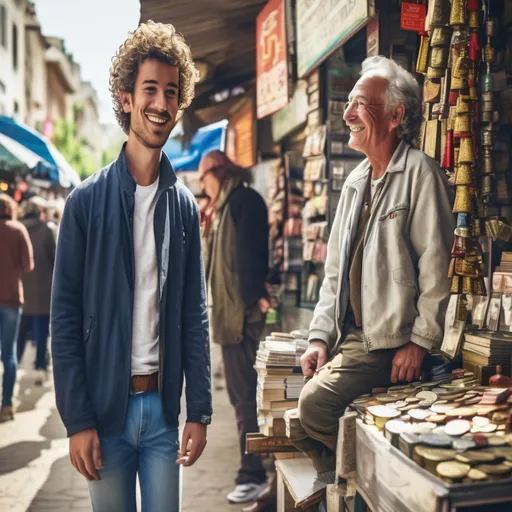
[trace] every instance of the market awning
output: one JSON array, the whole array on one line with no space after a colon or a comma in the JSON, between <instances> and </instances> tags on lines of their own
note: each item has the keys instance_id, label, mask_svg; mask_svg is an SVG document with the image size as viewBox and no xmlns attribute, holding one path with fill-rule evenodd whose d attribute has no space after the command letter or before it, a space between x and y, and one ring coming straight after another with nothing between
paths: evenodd
<instances>
[{"instance_id":1,"label":"market awning","mask_svg":"<svg viewBox=\"0 0 512 512\"><path fill-rule=\"evenodd\" d=\"M27 172L35 170L39 172L46 173L51 170L54 166L45 161L44 159L13 139L4 134L0 133L0 170L8 172L21 173Z\"/></svg>"},{"instance_id":2,"label":"market awning","mask_svg":"<svg viewBox=\"0 0 512 512\"><path fill-rule=\"evenodd\" d=\"M76 172L69 164L55 146L36 131L27 126L18 123L10 117L0 116L0 133L13 140L31 151L48 163L47 172L50 182L54 183L58 183L65 188L75 187L81 182L80 178Z\"/></svg>"},{"instance_id":3,"label":"market awning","mask_svg":"<svg viewBox=\"0 0 512 512\"><path fill-rule=\"evenodd\" d=\"M202 156L210 151L218 149L224 150L226 130L228 121L224 120L199 129L191 139L189 147L178 157L173 157L172 152L174 148L170 144L170 140L164 147L164 151L169 157L175 171L197 171Z\"/></svg>"}]
</instances>

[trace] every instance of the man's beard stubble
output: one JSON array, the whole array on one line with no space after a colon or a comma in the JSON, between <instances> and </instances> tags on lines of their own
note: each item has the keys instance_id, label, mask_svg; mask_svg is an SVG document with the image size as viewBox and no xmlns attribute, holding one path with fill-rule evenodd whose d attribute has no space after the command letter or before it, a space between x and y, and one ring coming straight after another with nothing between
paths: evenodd
<instances>
[{"instance_id":1,"label":"man's beard stubble","mask_svg":"<svg viewBox=\"0 0 512 512\"><path fill-rule=\"evenodd\" d=\"M138 141L144 146L150 149L161 149L165 144L169 138L170 134L176 123L175 120L171 125L166 136L161 144L152 144L145 138L143 134L137 131L131 123L130 125L130 129L134 134Z\"/></svg>"}]
</instances>

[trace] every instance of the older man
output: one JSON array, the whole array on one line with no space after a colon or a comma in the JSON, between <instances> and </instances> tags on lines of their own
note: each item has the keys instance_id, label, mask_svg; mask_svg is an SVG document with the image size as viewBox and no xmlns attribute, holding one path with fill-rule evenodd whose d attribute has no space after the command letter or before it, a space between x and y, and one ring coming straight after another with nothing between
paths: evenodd
<instances>
[{"instance_id":1,"label":"older man","mask_svg":"<svg viewBox=\"0 0 512 512\"><path fill-rule=\"evenodd\" d=\"M294 441L297 446L310 454L322 480L332 482L335 475L335 450L339 418L353 398L390 383L418 379L426 353L441 343L450 283L447 277L454 225L451 207L451 196L445 176L437 163L412 145L419 132L421 105L420 89L413 76L394 62L384 57L372 57L363 61L361 77L350 94L344 117L350 129L349 146L364 153L367 157L348 177L342 192L329 241L324 280L310 329L310 344L301 361L304 374L313 377L304 388L299 401L300 419L305 432Z\"/></svg>"}]
</instances>

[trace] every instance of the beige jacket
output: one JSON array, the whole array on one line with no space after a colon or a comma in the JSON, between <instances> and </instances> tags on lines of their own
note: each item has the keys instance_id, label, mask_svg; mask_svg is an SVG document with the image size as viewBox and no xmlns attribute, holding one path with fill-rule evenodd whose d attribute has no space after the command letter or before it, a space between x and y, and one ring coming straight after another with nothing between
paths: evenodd
<instances>
[{"instance_id":1,"label":"beige jacket","mask_svg":"<svg viewBox=\"0 0 512 512\"><path fill-rule=\"evenodd\" d=\"M399 347L411 341L430 350L442 342L445 314L449 298L450 281L447 276L455 222L452 212L452 194L443 171L435 161L406 142L402 140L387 167L381 193L373 207L365 235L362 275L362 327L367 351ZM370 162L366 158L350 175L344 184L329 240L324 279L310 329L309 341L321 339L332 352L340 341L349 298L349 261L362 205L365 187L370 171Z\"/></svg>"}]
</instances>

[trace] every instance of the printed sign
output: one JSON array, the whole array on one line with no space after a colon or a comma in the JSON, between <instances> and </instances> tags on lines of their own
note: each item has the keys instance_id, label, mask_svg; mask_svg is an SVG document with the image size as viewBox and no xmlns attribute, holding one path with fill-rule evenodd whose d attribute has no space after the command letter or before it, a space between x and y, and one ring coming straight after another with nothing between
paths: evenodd
<instances>
[{"instance_id":1,"label":"printed sign","mask_svg":"<svg viewBox=\"0 0 512 512\"><path fill-rule=\"evenodd\" d=\"M370 14L367 0L297 0L296 8L297 18L297 48L298 74L300 78L320 64L332 51L345 42L355 33L367 23Z\"/></svg>"},{"instance_id":2,"label":"printed sign","mask_svg":"<svg viewBox=\"0 0 512 512\"><path fill-rule=\"evenodd\" d=\"M257 117L260 119L279 110L288 103L288 71L286 37L285 9L284 0L270 0L257 17L256 37L257 77Z\"/></svg>"}]
</instances>

